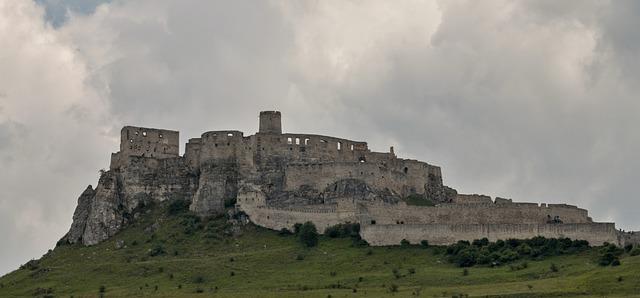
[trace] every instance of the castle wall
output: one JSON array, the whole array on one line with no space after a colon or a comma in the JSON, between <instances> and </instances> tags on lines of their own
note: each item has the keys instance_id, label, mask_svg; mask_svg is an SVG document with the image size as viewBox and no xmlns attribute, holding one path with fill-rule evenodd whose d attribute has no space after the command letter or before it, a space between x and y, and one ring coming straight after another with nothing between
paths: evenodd
<instances>
[{"instance_id":1,"label":"castle wall","mask_svg":"<svg viewBox=\"0 0 640 298\"><path fill-rule=\"evenodd\" d=\"M557 216L565 223L591 223L586 210L566 205L541 205L525 203L492 204L472 204L468 205L454 204L442 204L435 207L411 206L404 204L393 205L379 204L366 205L367 211L371 217L378 224L394 224L398 223L411 224L437 223L452 224L518 223L535 224L545 224L549 218Z\"/></svg>"},{"instance_id":2,"label":"castle wall","mask_svg":"<svg viewBox=\"0 0 640 298\"><path fill-rule=\"evenodd\" d=\"M169 158L179 156L179 132L177 131L139 127L129 126L124 126L121 131L120 154L126 156L138 156L160 158Z\"/></svg>"},{"instance_id":3,"label":"castle wall","mask_svg":"<svg viewBox=\"0 0 640 298\"><path fill-rule=\"evenodd\" d=\"M580 224L463 224L459 225L439 224L395 225L366 225L361 227L361 236L372 246L393 245L399 245L403 238L416 245L423 240L428 240L430 244L439 245L445 245L452 244L460 240L470 241L486 237L490 241L503 240L511 238L522 239L543 236L549 238L558 238L565 237L573 239L587 240L592 245L601 245L605 242L619 244L614 223L584 223Z\"/></svg>"},{"instance_id":4,"label":"castle wall","mask_svg":"<svg viewBox=\"0 0 640 298\"><path fill-rule=\"evenodd\" d=\"M430 177L436 179L431 182L441 187L440 171L438 167L431 166L425 163L409 162L402 161L388 165L370 162L359 162L292 163L287 166L285 172L285 189L290 191L297 189L303 185L308 185L321 190L327 186L338 180L350 178L362 180L371 186L377 189L383 189L387 188L402 196L406 196L412 193L425 194L425 184L429 183Z\"/></svg>"},{"instance_id":5,"label":"castle wall","mask_svg":"<svg viewBox=\"0 0 640 298\"><path fill-rule=\"evenodd\" d=\"M245 197L241 198L239 196L237 206L249 216L251 222L260 226L275 230L280 230L285 228L293 232L293 226L297 223L303 223L309 221L313 222L316 226L319 233L323 233L327 227L347 222L357 222L354 209L341 209L340 206L328 206L320 208L316 207L280 208L273 208L244 201L254 199Z\"/></svg>"},{"instance_id":6,"label":"castle wall","mask_svg":"<svg viewBox=\"0 0 640 298\"><path fill-rule=\"evenodd\" d=\"M489 204L493 203L491 197L485 195L471 194L458 194L454 199L452 203L461 204Z\"/></svg>"}]
</instances>

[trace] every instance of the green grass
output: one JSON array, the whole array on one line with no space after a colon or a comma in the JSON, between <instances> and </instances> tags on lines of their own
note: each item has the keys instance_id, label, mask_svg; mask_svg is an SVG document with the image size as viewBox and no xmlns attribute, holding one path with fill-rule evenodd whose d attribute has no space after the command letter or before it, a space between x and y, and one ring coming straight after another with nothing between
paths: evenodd
<instances>
[{"instance_id":1,"label":"green grass","mask_svg":"<svg viewBox=\"0 0 640 298\"><path fill-rule=\"evenodd\" d=\"M511 270L509 266L468 268L468 275L463 275L463 269L447 262L445 254L436 254L436 248L406 247L352 247L350 238L321 238L317 247L304 249L294 236L281 236L276 232L249 225L241 228L241 236L223 236L226 227L223 219L202 222L205 228L189 235L185 234L180 216L166 216L162 208L156 208L152 213L140 218L137 222L108 241L92 247L68 245L58 247L41 259L36 269L19 269L0 278L0 297L33 296L51 287L54 297L98 297L100 288L104 286L104 297L125 296L264 297L370 297L383 296L406 297L418 293L423 297L451 297L457 295L507 297L613 297L638 295L640 291L640 256L625 255L621 258L622 266L602 267L596 264L597 250L593 249L573 255L551 257L541 261L528 260L526 269ZM143 231L157 220L161 227L152 235ZM167 253L157 256L149 256L149 251L160 246ZM115 250L116 240L124 240L127 247ZM559 271L552 273L551 264L555 264ZM392 285L397 286L397 292L391 292Z\"/></svg>"},{"instance_id":2,"label":"green grass","mask_svg":"<svg viewBox=\"0 0 640 298\"><path fill-rule=\"evenodd\" d=\"M407 205L420 206L435 206L435 203L429 199L423 197L419 195L410 195L402 199Z\"/></svg>"}]
</instances>

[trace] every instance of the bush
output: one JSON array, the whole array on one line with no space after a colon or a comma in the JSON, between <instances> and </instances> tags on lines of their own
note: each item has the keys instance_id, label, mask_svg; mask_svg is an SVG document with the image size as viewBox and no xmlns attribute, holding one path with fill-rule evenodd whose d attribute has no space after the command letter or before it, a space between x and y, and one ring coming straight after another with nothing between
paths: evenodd
<instances>
[{"instance_id":1,"label":"bush","mask_svg":"<svg viewBox=\"0 0 640 298\"><path fill-rule=\"evenodd\" d=\"M148 252L148 255L152 257L166 254L166 252L164 248L161 244L157 244L151 248Z\"/></svg>"},{"instance_id":2,"label":"bush","mask_svg":"<svg viewBox=\"0 0 640 298\"><path fill-rule=\"evenodd\" d=\"M302 226L302 224L301 223L297 223L295 224L294 225L294 234L298 235L300 231L300 229Z\"/></svg>"},{"instance_id":3,"label":"bush","mask_svg":"<svg viewBox=\"0 0 640 298\"><path fill-rule=\"evenodd\" d=\"M389 287L389 291L393 293L398 292L398 286L395 284L391 284Z\"/></svg>"},{"instance_id":4,"label":"bush","mask_svg":"<svg viewBox=\"0 0 640 298\"><path fill-rule=\"evenodd\" d=\"M311 222L306 222L300 226L298 233L297 233L300 241L304 246L309 247L313 247L317 245L318 241L318 233L315 225Z\"/></svg>"},{"instance_id":5,"label":"bush","mask_svg":"<svg viewBox=\"0 0 640 298\"><path fill-rule=\"evenodd\" d=\"M354 223L347 223L343 224L339 224L325 228L325 235L331 238L345 238L350 237L360 239L359 230L360 232L360 226L358 223L352 224Z\"/></svg>"},{"instance_id":6,"label":"bush","mask_svg":"<svg viewBox=\"0 0 640 298\"><path fill-rule=\"evenodd\" d=\"M291 235L292 233L291 231L286 228L282 228L279 232L279 235L284 236Z\"/></svg>"},{"instance_id":7,"label":"bush","mask_svg":"<svg viewBox=\"0 0 640 298\"><path fill-rule=\"evenodd\" d=\"M464 276L468 276L469 274L469 272L467 268L463 269L462 275Z\"/></svg>"},{"instance_id":8,"label":"bush","mask_svg":"<svg viewBox=\"0 0 640 298\"><path fill-rule=\"evenodd\" d=\"M611 266L617 266L621 265L621 264L618 258L614 259L611 263Z\"/></svg>"},{"instance_id":9,"label":"bush","mask_svg":"<svg viewBox=\"0 0 640 298\"><path fill-rule=\"evenodd\" d=\"M234 207L236 205L237 199L237 198L233 197L235 198L229 198L224 200L224 207L227 208Z\"/></svg>"},{"instance_id":10,"label":"bush","mask_svg":"<svg viewBox=\"0 0 640 298\"><path fill-rule=\"evenodd\" d=\"M471 249L472 248L468 248L464 249L458 253L455 259L456 264L461 267L470 267L476 264L478 255L477 250Z\"/></svg>"},{"instance_id":11,"label":"bush","mask_svg":"<svg viewBox=\"0 0 640 298\"><path fill-rule=\"evenodd\" d=\"M600 250L600 255L598 259L598 264L602 266L606 266L611 265L615 262L618 265L613 266L621 265L618 257L625 251L623 249L611 244L606 243Z\"/></svg>"},{"instance_id":12,"label":"bush","mask_svg":"<svg viewBox=\"0 0 640 298\"><path fill-rule=\"evenodd\" d=\"M184 233L188 235L194 234L197 230L201 230L203 227L200 217L197 216L193 214L185 214L182 219L181 223L184 227Z\"/></svg>"},{"instance_id":13,"label":"bush","mask_svg":"<svg viewBox=\"0 0 640 298\"><path fill-rule=\"evenodd\" d=\"M420 243L421 247L426 248L430 247L429 246L429 244L428 240L422 240Z\"/></svg>"},{"instance_id":14,"label":"bush","mask_svg":"<svg viewBox=\"0 0 640 298\"><path fill-rule=\"evenodd\" d=\"M632 249L629 254L632 256L635 256L640 255L640 247L636 247Z\"/></svg>"},{"instance_id":15,"label":"bush","mask_svg":"<svg viewBox=\"0 0 640 298\"><path fill-rule=\"evenodd\" d=\"M205 281L205 280L204 276L200 275L196 275L195 277L194 275L193 281L194 283L199 284L204 283Z\"/></svg>"},{"instance_id":16,"label":"bush","mask_svg":"<svg viewBox=\"0 0 640 298\"><path fill-rule=\"evenodd\" d=\"M183 213L188 211L189 209L189 203L187 200L181 199L173 199L169 204L167 207L167 214L170 215L175 215Z\"/></svg>"},{"instance_id":17,"label":"bush","mask_svg":"<svg viewBox=\"0 0 640 298\"><path fill-rule=\"evenodd\" d=\"M404 239L402 239L400 243L401 246L404 247L409 247L411 244L408 240Z\"/></svg>"},{"instance_id":18,"label":"bush","mask_svg":"<svg viewBox=\"0 0 640 298\"><path fill-rule=\"evenodd\" d=\"M487 246L489 244L489 240L485 237L481 239L477 239L472 241L472 245L480 247Z\"/></svg>"},{"instance_id":19,"label":"bush","mask_svg":"<svg viewBox=\"0 0 640 298\"><path fill-rule=\"evenodd\" d=\"M559 270L557 266L553 263L550 266L550 271L553 272L558 272Z\"/></svg>"}]
</instances>

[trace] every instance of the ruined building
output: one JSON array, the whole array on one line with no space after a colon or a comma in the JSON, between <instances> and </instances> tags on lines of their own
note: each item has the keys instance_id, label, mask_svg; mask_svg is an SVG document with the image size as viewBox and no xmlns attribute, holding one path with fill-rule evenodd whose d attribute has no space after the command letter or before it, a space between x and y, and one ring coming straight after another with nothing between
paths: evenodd
<instances>
[{"instance_id":1,"label":"ruined building","mask_svg":"<svg viewBox=\"0 0 640 298\"><path fill-rule=\"evenodd\" d=\"M179 133L175 131L127 126L122 128L120 150L112 154L110 168L102 174L96 188L88 187L79 198L71 229L64 239L72 243L95 244L112 236L134 219L137 211L150 201L187 200L192 211L202 216L224 213L225 200L236 199L236 209L245 213L254 224L276 230L292 228L294 224L313 221L321 232L328 226L349 222L361 224L361 237L373 245L397 245L404 238L415 244L424 239L434 244L444 244L486 237L491 240L511 238L529 238L537 235L588 240L592 245L607 242L620 244L631 241L630 236L616 231L614 223L596 223L589 217L586 210L563 204L514 203L510 200L477 195L463 195L444 185L440 168L420 161L398 158L391 147L389 152L372 152L364 142L320 135L282 132L281 113L276 111L262 111L259 118L259 131L247 137L240 131L210 131L188 141L183 157L179 155Z\"/></svg>"}]
</instances>

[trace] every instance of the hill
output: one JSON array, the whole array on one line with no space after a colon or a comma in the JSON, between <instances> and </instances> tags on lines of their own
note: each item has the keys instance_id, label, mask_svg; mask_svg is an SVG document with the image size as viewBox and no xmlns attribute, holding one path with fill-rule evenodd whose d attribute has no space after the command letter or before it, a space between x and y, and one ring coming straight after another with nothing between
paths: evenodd
<instances>
[{"instance_id":1,"label":"hill","mask_svg":"<svg viewBox=\"0 0 640 298\"><path fill-rule=\"evenodd\" d=\"M19 269L0 278L0 297L29 296L53 297L142 296L174 297L178 296L255 297L318 297L405 296L440 297L490 296L499 297L631 296L640 294L640 256L622 255L620 267L602 266L597 265L598 248L591 248L574 254L550 257L540 260L518 260L509 265L493 266L474 266L465 270L449 262L443 247L398 246L392 247L353 246L351 239L320 236L318 247L304 248L294 235L286 235L249 224L233 225L223 216L201 219L188 212L173 208L165 202L150 207L130 225L110 239L94 246L60 245L38 260L29 262Z\"/></svg>"}]
</instances>

